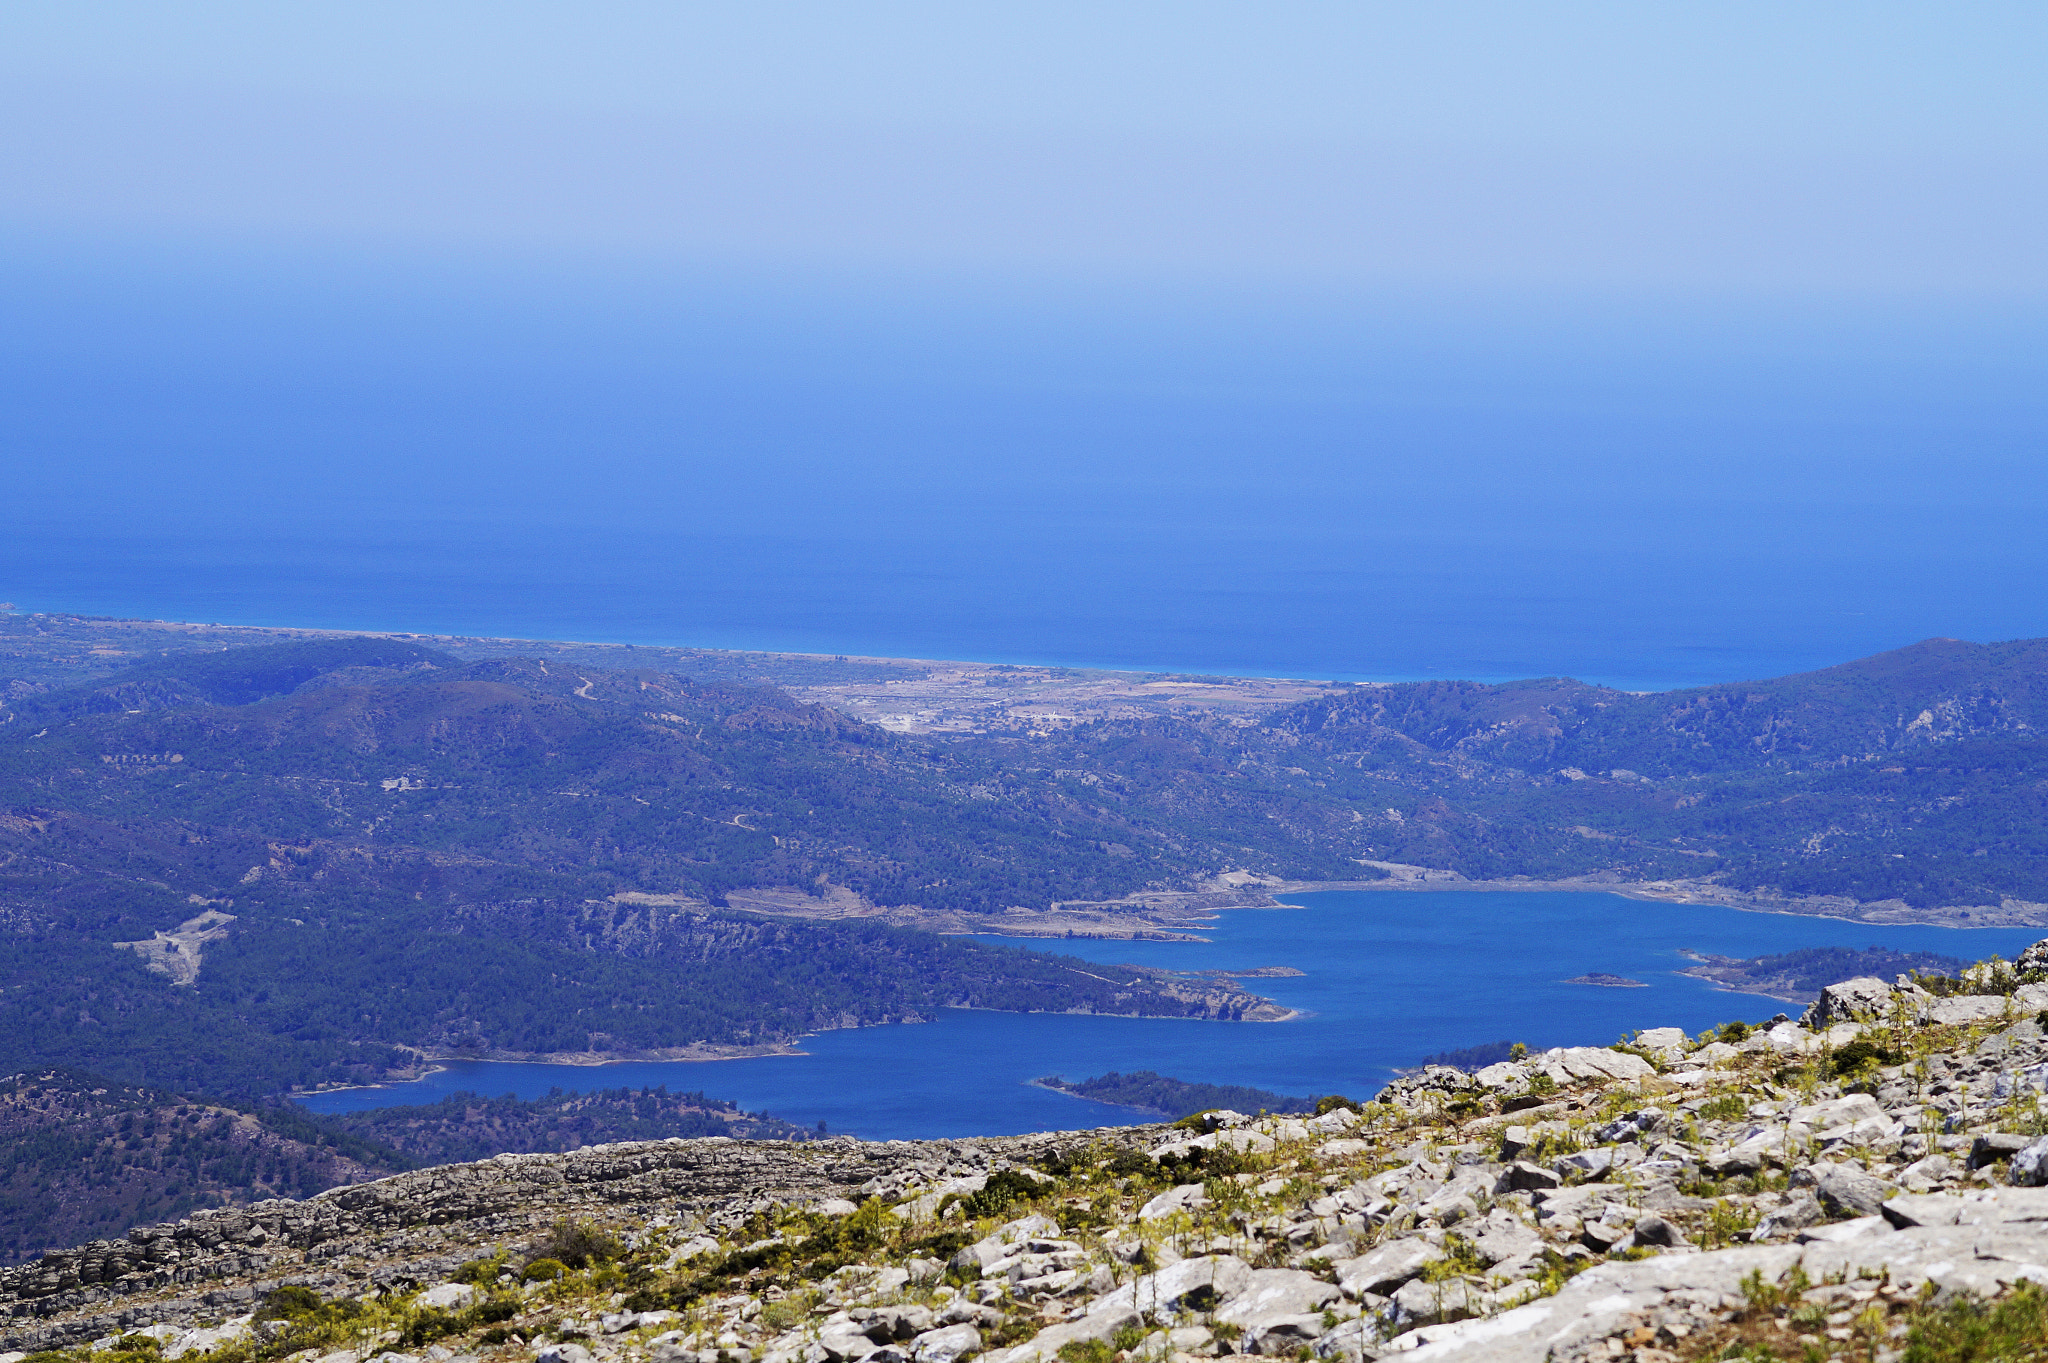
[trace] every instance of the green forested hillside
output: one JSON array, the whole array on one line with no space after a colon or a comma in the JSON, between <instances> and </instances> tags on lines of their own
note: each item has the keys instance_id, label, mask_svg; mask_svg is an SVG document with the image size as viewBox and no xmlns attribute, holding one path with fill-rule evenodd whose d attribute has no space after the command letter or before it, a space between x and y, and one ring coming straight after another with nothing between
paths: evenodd
<instances>
[{"instance_id":1,"label":"green forested hillside","mask_svg":"<svg viewBox=\"0 0 2048 1363\"><path fill-rule=\"evenodd\" d=\"M457 1055L649 1053L701 1043L724 1047L767 1047L822 1028L920 1020L944 1006L1165 1016L1214 1016L1231 995L1190 991L1143 970L1102 966L868 923L793 923L725 914L679 914L652 942L628 954L603 941L567 946L559 923L530 938L508 924L471 931L418 906L357 900L362 919L293 920L278 905L251 904L224 939L209 945L198 981L180 988L107 944L54 935L0 940L0 1070L54 1064L93 1068L121 1081L161 1083L218 1094L252 1096L285 1088L370 1080L413 1063L420 1050ZM557 906L564 921L576 922L580 906ZM545 920L546 905L526 909Z\"/></svg>"}]
</instances>

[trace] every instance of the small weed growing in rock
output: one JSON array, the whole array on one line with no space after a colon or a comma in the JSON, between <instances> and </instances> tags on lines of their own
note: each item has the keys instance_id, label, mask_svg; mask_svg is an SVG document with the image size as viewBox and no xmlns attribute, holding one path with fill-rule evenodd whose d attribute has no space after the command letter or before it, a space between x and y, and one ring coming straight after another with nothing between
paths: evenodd
<instances>
[{"instance_id":1,"label":"small weed growing in rock","mask_svg":"<svg viewBox=\"0 0 2048 1363\"><path fill-rule=\"evenodd\" d=\"M1490 1265L1467 1239L1454 1233L1446 1233L1443 1246L1445 1257L1426 1266L1423 1271L1425 1281L1438 1282L1457 1277L1482 1273Z\"/></svg>"},{"instance_id":2,"label":"small weed growing in rock","mask_svg":"<svg viewBox=\"0 0 2048 1363\"><path fill-rule=\"evenodd\" d=\"M1597 1261L1590 1259L1569 1259L1547 1247L1541 1254L1541 1269L1538 1279L1541 1296L1555 1296L1570 1279L1591 1266Z\"/></svg>"},{"instance_id":3,"label":"small weed growing in rock","mask_svg":"<svg viewBox=\"0 0 2048 1363\"><path fill-rule=\"evenodd\" d=\"M2006 1298L1988 1305L1962 1297L1941 1308L1922 1308L1910 1325L1902 1363L1973 1363L1977 1360L2010 1360L2014 1363L2033 1363L2048 1357L2048 1294L2035 1284L2023 1281Z\"/></svg>"},{"instance_id":4,"label":"small weed growing in rock","mask_svg":"<svg viewBox=\"0 0 2048 1363\"><path fill-rule=\"evenodd\" d=\"M1717 1200L1707 1211L1706 1221L1699 1229L1703 1248L1712 1249L1726 1247L1747 1236L1760 1221L1760 1213L1755 1206L1729 1206Z\"/></svg>"}]
</instances>

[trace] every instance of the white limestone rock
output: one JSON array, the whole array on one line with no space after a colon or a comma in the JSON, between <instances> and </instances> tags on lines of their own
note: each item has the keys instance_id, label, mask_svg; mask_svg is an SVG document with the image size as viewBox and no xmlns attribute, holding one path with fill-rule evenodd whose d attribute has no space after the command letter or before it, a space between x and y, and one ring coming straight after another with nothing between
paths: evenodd
<instances>
[{"instance_id":1,"label":"white limestone rock","mask_svg":"<svg viewBox=\"0 0 2048 1363\"><path fill-rule=\"evenodd\" d=\"M1209 1199L1203 1184L1196 1183L1177 1186L1150 1199L1138 1212L1139 1221L1149 1221L1191 1211L1209 1204Z\"/></svg>"},{"instance_id":2,"label":"white limestone rock","mask_svg":"<svg viewBox=\"0 0 2048 1363\"><path fill-rule=\"evenodd\" d=\"M479 1292L473 1285L449 1282L437 1285L422 1292L415 1298L415 1306L448 1311L459 1311L467 1308L476 1298Z\"/></svg>"},{"instance_id":3,"label":"white limestone rock","mask_svg":"<svg viewBox=\"0 0 2048 1363\"><path fill-rule=\"evenodd\" d=\"M1363 1255L1333 1264L1341 1291L1355 1299L1370 1296L1386 1296L1421 1273L1429 1265L1446 1257L1440 1248L1421 1238L1404 1238L1383 1243Z\"/></svg>"}]
</instances>

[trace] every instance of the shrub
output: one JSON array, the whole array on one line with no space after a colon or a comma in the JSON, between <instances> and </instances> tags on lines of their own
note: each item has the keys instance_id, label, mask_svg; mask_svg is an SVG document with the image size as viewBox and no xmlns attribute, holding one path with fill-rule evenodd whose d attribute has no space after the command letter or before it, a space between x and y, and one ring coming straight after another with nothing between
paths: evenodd
<instances>
[{"instance_id":1,"label":"shrub","mask_svg":"<svg viewBox=\"0 0 2048 1363\"><path fill-rule=\"evenodd\" d=\"M591 1223L564 1218L555 1223L546 1239L533 1248L534 1260L556 1260L569 1269L581 1270L596 1262L605 1262L621 1257L625 1248L614 1236Z\"/></svg>"},{"instance_id":2,"label":"shrub","mask_svg":"<svg viewBox=\"0 0 2048 1363\"><path fill-rule=\"evenodd\" d=\"M1718 1039L1731 1044L1738 1043L1748 1038L1751 1029L1747 1023L1739 1019L1723 1024L1718 1030Z\"/></svg>"},{"instance_id":3,"label":"shrub","mask_svg":"<svg viewBox=\"0 0 2048 1363\"><path fill-rule=\"evenodd\" d=\"M1341 1109L1362 1113L1364 1107L1358 1102L1343 1095L1331 1094L1317 1099L1313 1115L1320 1116Z\"/></svg>"},{"instance_id":4,"label":"shrub","mask_svg":"<svg viewBox=\"0 0 2048 1363\"><path fill-rule=\"evenodd\" d=\"M324 1304L319 1295L310 1288L296 1285L285 1285L272 1290L265 1298L262 1305L252 1316L258 1322L302 1317L318 1312Z\"/></svg>"},{"instance_id":5,"label":"shrub","mask_svg":"<svg viewBox=\"0 0 2048 1363\"><path fill-rule=\"evenodd\" d=\"M1041 1186L1035 1179L1017 1170L1002 1170L989 1177L982 1189L961 1200L965 1215L976 1219L999 1215L1019 1201L1028 1202L1038 1195Z\"/></svg>"},{"instance_id":6,"label":"shrub","mask_svg":"<svg viewBox=\"0 0 2048 1363\"><path fill-rule=\"evenodd\" d=\"M1828 1065L1836 1077L1847 1077L1881 1065L1898 1063L1900 1058L1897 1054L1866 1039L1859 1038L1834 1051Z\"/></svg>"},{"instance_id":7,"label":"shrub","mask_svg":"<svg viewBox=\"0 0 2048 1363\"><path fill-rule=\"evenodd\" d=\"M405 1329L403 1339L406 1344L417 1347L426 1345L446 1336L457 1333L465 1328L465 1322L456 1314L443 1310L428 1308L419 1312Z\"/></svg>"},{"instance_id":8,"label":"shrub","mask_svg":"<svg viewBox=\"0 0 2048 1363\"><path fill-rule=\"evenodd\" d=\"M1247 1162L1243 1156L1227 1148L1202 1149L1198 1147L1183 1154L1169 1155L1158 1161L1158 1169L1163 1176L1176 1183L1202 1182L1246 1171Z\"/></svg>"},{"instance_id":9,"label":"shrub","mask_svg":"<svg viewBox=\"0 0 2048 1363\"><path fill-rule=\"evenodd\" d=\"M1121 1149L1104 1166L1105 1171L1113 1176L1124 1177L1135 1175L1150 1175L1157 1172L1157 1162L1145 1153L1131 1149Z\"/></svg>"},{"instance_id":10,"label":"shrub","mask_svg":"<svg viewBox=\"0 0 2048 1363\"><path fill-rule=\"evenodd\" d=\"M557 1259L544 1257L534 1259L526 1264L522 1276L526 1282L557 1280L565 1276L568 1271L567 1266Z\"/></svg>"}]
</instances>

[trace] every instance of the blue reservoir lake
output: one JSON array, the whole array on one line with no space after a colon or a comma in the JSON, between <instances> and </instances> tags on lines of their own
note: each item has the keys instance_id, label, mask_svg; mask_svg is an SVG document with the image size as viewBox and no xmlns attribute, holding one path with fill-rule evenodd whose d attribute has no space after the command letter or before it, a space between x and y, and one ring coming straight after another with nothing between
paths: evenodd
<instances>
[{"instance_id":1,"label":"blue reservoir lake","mask_svg":"<svg viewBox=\"0 0 2048 1363\"><path fill-rule=\"evenodd\" d=\"M2040 930L1876 926L1839 920L1640 901L1600 892L1333 891L1289 897L1293 907L1225 912L1198 942L984 940L1044 946L1093 962L1127 962L1185 971L1293 967L1301 976L1247 980L1245 986L1303 1014L1281 1023L1236 1023L945 1010L931 1023L826 1032L803 1040L800 1054L709 1062L626 1062L593 1066L456 1061L417 1082L306 1095L305 1106L324 1113L435 1101L458 1091L529 1096L627 1085L701 1091L801 1123L872 1139L961 1137L1130 1122L1134 1112L1035 1087L1031 1079L1147 1069L1185 1080L1246 1084L1294 1095L1375 1093L1402 1067L1434 1052L1505 1039L1541 1046L1610 1043L1629 1030L1674 1024L1695 1032L1734 1018L1756 1021L1798 1008L1759 996L1724 992L1674 972L1688 965L1683 949L1745 957L1820 946L1936 951L1968 960L2013 953L2044 935ZM1593 971L1628 977L1645 988L1613 988L1563 983Z\"/></svg>"}]
</instances>

